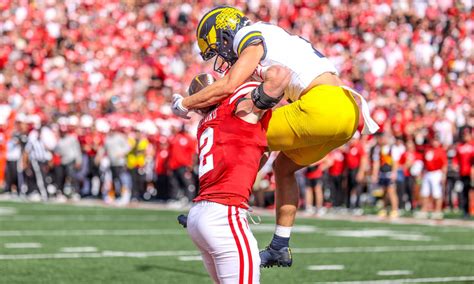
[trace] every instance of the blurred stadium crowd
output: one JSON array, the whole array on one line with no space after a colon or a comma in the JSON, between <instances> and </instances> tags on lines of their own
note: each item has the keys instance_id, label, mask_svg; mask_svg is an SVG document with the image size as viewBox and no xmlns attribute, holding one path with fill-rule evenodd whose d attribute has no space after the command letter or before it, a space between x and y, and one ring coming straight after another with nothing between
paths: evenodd
<instances>
[{"instance_id":1,"label":"blurred stadium crowd","mask_svg":"<svg viewBox=\"0 0 474 284\"><path fill-rule=\"evenodd\" d=\"M28 194L36 191L43 200L53 196L99 196L110 202L118 195L118 202L127 203L132 199L189 200L196 192L195 133L199 118L196 114L186 125L171 114L169 103L173 93L186 93L187 84L195 73L212 70L199 57L195 40L195 28L200 16L214 5L226 3L221 1L173 1L8 0L0 2L0 115L3 150L6 154L5 190ZM346 83L362 93L369 100L373 116L383 130L374 137L355 137L351 143L336 151L320 163L309 167L301 176L302 192L306 192L306 210L323 214L326 207L359 209L363 204L374 204L373 197L387 192L387 206L409 210L422 205L422 212L431 211L428 196L435 197L433 218L439 218L442 206L468 211L469 190L472 186L474 145L472 140L474 79L474 17L471 0L441 0L299 1L273 0L230 3L242 9L251 19L272 22L311 41L314 46L333 61ZM256 182L255 204L265 207L272 203L271 172L267 169ZM438 178L443 185L441 196L432 188ZM380 214L398 215L395 209L389 213L381 209Z\"/></svg>"}]
</instances>

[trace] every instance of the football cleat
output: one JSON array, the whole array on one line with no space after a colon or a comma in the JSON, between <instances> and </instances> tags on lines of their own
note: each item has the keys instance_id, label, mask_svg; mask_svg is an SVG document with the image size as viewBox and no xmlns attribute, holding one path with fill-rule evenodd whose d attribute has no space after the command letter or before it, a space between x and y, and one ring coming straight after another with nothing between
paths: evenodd
<instances>
[{"instance_id":1,"label":"football cleat","mask_svg":"<svg viewBox=\"0 0 474 284\"><path fill-rule=\"evenodd\" d=\"M182 214L177 217L178 223L182 225L184 227L182 228L187 228L187 215Z\"/></svg>"},{"instance_id":2,"label":"football cleat","mask_svg":"<svg viewBox=\"0 0 474 284\"><path fill-rule=\"evenodd\" d=\"M292 263L292 258L291 249L288 247L284 247L279 250L275 250L269 246L264 250L260 251L260 256L261 262L260 267L268 268L271 267L275 266L282 267L291 267Z\"/></svg>"}]
</instances>

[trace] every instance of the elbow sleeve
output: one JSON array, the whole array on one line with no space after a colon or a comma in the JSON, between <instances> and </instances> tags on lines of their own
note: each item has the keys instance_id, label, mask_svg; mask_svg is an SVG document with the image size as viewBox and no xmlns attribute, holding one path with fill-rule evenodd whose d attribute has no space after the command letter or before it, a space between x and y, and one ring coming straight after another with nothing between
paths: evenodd
<instances>
[{"instance_id":1,"label":"elbow sleeve","mask_svg":"<svg viewBox=\"0 0 474 284\"><path fill-rule=\"evenodd\" d=\"M258 109L265 110L270 109L277 105L279 103L283 96L283 94L278 97L272 97L266 94L263 89L263 84L261 84L251 92L251 97L254 104Z\"/></svg>"}]
</instances>

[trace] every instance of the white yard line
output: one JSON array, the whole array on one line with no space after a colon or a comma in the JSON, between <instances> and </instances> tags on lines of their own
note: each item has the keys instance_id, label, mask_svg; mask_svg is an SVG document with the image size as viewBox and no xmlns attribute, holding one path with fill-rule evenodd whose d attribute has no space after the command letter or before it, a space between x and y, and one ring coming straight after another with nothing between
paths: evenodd
<instances>
[{"instance_id":1,"label":"white yard line","mask_svg":"<svg viewBox=\"0 0 474 284\"><path fill-rule=\"evenodd\" d=\"M327 271L342 270L345 268L344 265L311 265L307 267L308 270L319 271Z\"/></svg>"},{"instance_id":2,"label":"white yard line","mask_svg":"<svg viewBox=\"0 0 474 284\"><path fill-rule=\"evenodd\" d=\"M0 207L0 216L8 216L17 214L17 212L16 208L12 207Z\"/></svg>"},{"instance_id":3,"label":"white yard line","mask_svg":"<svg viewBox=\"0 0 474 284\"><path fill-rule=\"evenodd\" d=\"M42 254L38 254L0 255L0 260L21 260L44 259L65 259L88 258L115 258L119 257L128 258L144 258L148 257L177 256L187 256L200 253L196 251L165 251L143 252L133 252L111 251L102 251L104 252L88 253L62 253Z\"/></svg>"},{"instance_id":4,"label":"white yard line","mask_svg":"<svg viewBox=\"0 0 474 284\"><path fill-rule=\"evenodd\" d=\"M413 274L413 272L409 270L386 270L384 271L379 271L378 270L377 275L382 276L392 276L405 275L409 275Z\"/></svg>"},{"instance_id":5,"label":"white yard line","mask_svg":"<svg viewBox=\"0 0 474 284\"><path fill-rule=\"evenodd\" d=\"M106 230L101 229L83 230L32 230L10 231L0 231L0 237L34 236L76 236L80 235L95 236L118 236L151 235L183 235L187 234L187 231L181 228L177 224L175 229L138 229ZM310 226L295 226L292 230L293 232L302 233L313 233L316 231L316 227ZM259 228L254 229L255 233L266 233L274 231L274 225L270 226L262 226Z\"/></svg>"},{"instance_id":6,"label":"white yard line","mask_svg":"<svg viewBox=\"0 0 474 284\"><path fill-rule=\"evenodd\" d=\"M42 246L42 244L38 243L5 243L4 246L6 248L13 249L17 249L34 248L41 248Z\"/></svg>"},{"instance_id":7,"label":"white yard line","mask_svg":"<svg viewBox=\"0 0 474 284\"><path fill-rule=\"evenodd\" d=\"M92 252L96 252L98 251L96 247L64 247L60 249L61 252L68 253L77 253Z\"/></svg>"},{"instance_id":8,"label":"white yard line","mask_svg":"<svg viewBox=\"0 0 474 284\"><path fill-rule=\"evenodd\" d=\"M104 221L123 222L154 222L158 221L169 220L173 218L161 216L140 216L118 215L79 215L69 216L47 215L36 216L34 215L17 215L19 216L5 217L0 216L0 221L17 222L28 222L32 221L51 222L77 221L80 222L100 222Z\"/></svg>"},{"instance_id":9,"label":"white yard line","mask_svg":"<svg viewBox=\"0 0 474 284\"><path fill-rule=\"evenodd\" d=\"M374 228L372 229L353 229L329 231L326 234L330 236L344 237L359 238L378 238L383 237L396 240L415 241L432 241L436 238L413 232L407 232L389 229L382 229Z\"/></svg>"},{"instance_id":10,"label":"white yard line","mask_svg":"<svg viewBox=\"0 0 474 284\"><path fill-rule=\"evenodd\" d=\"M202 257L199 255L197 256L181 256L177 258L181 261L202 261Z\"/></svg>"},{"instance_id":11,"label":"white yard line","mask_svg":"<svg viewBox=\"0 0 474 284\"><path fill-rule=\"evenodd\" d=\"M78 253L64 253L42 254L20 254L14 255L10 254L6 255L0 255L0 260L40 259L74 258L94 258L117 257L141 257L176 256L183 256L198 255L199 251L156 251L134 252L112 251L103 251L94 253L90 252ZM444 246L418 246L396 247L356 247L334 248L295 248L291 250L295 253L304 254L329 253L377 253L384 252L433 251L459 251L474 250L474 246L462 245L446 245Z\"/></svg>"},{"instance_id":12,"label":"white yard line","mask_svg":"<svg viewBox=\"0 0 474 284\"><path fill-rule=\"evenodd\" d=\"M307 254L326 253L370 253L393 252L414 252L425 251L423 252L432 251L470 251L474 250L474 245L434 245L430 246L385 246L363 247L353 247L315 248L292 248L293 253Z\"/></svg>"},{"instance_id":13,"label":"white yard line","mask_svg":"<svg viewBox=\"0 0 474 284\"><path fill-rule=\"evenodd\" d=\"M153 235L183 235L187 234L186 230L180 229L176 229L134 230L109 230L96 229L92 230L35 230L13 231L0 231L0 237L7 237L30 236L130 236Z\"/></svg>"},{"instance_id":14,"label":"white yard line","mask_svg":"<svg viewBox=\"0 0 474 284\"><path fill-rule=\"evenodd\" d=\"M446 277L424 278L412 278L400 279L378 280L356 281L349 281L327 282L313 282L315 283L338 284L392 284L415 283L442 283L449 282L470 281L474 281L474 276L460 276L458 277Z\"/></svg>"},{"instance_id":15,"label":"white yard line","mask_svg":"<svg viewBox=\"0 0 474 284\"><path fill-rule=\"evenodd\" d=\"M0 222L29 222L33 221L50 222L63 222L68 221L75 222L107 222L111 221L116 222L152 222L175 219L173 217L146 215L148 216L112 215L85 215L61 216L49 214L47 215L24 215L2 216L2 209L12 209L9 214L16 214L15 208L2 207L4 208L0 208ZM420 234L420 232L431 233L467 233L471 234L474 233L474 228L450 227L433 227L425 226L415 228L406 227L398 228L394 227L360 228L357 229L361 231L378 230L388 230L406 234L415 233ZM336 232L341 230L341 228L328 227L303 226L295 226L293 232L302 233L317 233ZM261 224L259 225L251 226L253 233L266 232L274 231L274 224ZM418 239L408 237L409 239L418 241Z\"/></svg>"}]
</instances>

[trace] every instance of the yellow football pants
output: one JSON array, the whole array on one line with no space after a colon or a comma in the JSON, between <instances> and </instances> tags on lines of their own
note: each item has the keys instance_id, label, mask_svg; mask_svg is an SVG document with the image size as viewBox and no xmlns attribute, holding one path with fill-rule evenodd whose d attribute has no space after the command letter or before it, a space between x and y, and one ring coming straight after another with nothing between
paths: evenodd
<instances>
[{"instance_id":1,"label":"yellow football pants","mask_svg":"<svg viewBox=\"0 0 474 284\"><path fill-rule=\"evenodd\" d=\"M274 110L269 125L267 133L267 138L269 146L272 151L281 151L297 164L302 166L309 165L320 160L330 152L349 141L357 129L359 118L359 109L357 104L352 95L347 91L339 87L327 85L319 85L312 89L298 100L292 103Z\"/></svg>"}]
</instances>

